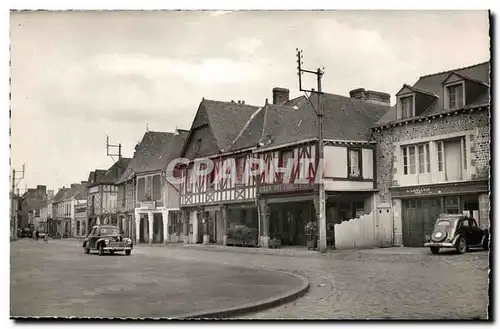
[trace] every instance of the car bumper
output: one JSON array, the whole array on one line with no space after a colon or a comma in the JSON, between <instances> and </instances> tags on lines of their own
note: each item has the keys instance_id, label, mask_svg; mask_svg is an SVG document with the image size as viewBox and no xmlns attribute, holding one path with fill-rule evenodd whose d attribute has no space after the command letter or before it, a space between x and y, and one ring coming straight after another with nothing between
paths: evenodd
<instances>
[{"instance_id":1,"label":"car bumper","mask_svg":"<svg viewBox=\"0 0 500 329\"><path fill-rule=\"evenodd\" d=\"M103 248L103 250L110 251L121 251L132 250L133 248L131 246L125 247L109 246L107 246Z\"/></svg>"},{"instance_id":2,"label":"car bumper","mask_svg":"<svg viewBox=\"0 0 500 329\"><path fill-rule=\"evenodd\" d=\"M452 248L454 247L453 243L447 242L428 242L423 245L426 247L433 247L448 248Z\"/></svg>"}]
</instances>

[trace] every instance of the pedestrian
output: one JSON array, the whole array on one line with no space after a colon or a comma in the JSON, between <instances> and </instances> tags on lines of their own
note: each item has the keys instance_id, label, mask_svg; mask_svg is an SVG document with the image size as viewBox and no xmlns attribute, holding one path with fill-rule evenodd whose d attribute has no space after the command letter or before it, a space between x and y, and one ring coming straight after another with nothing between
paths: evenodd
<instances>
[{"instance_id":1,"label":"pedestrian","mask_svg":"<svg viewBox=\"0 0 500 329\"><path fill-rule=\"evenodd\" d=\"M44 243L48 243L48 235L46 232L44 235Z\"/></svg>"},{"instance_id":2,"label":"pedestrian","mask_svg":"<svg viewBox=\"0 0 500 329\"><path fill-rule=\"evenodd\" d=\"M37 242L39 239L39 233L38 228L35 233L36 239Z\"/></svg>"}]
</instances>

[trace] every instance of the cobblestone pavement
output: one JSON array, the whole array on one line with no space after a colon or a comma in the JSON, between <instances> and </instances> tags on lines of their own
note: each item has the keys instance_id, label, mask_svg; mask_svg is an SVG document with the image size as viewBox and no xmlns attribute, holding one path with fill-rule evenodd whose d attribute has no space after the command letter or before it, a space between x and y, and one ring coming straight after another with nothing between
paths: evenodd
<instances>
[{"instance_id":1,"label":"cobblestone pavement","mask_svg":"<svg viewBox=\"0 0 500 329\"><path fill-rule=\"evenodd\" d=\"M292 293L303 287L303 280L298 277L280 272L241 268L200 262L172 257L165 259L154 254L134 253L129 257L122 254L99 256L95 254L85 255L78 241L46 244L26 239L11 244L11 316L58 316L97 317L179 317L183 315L238 307Z\"/></svg>"},{"instance_id":2,"label":"cobblestone pavement","mask_svg":"<svg viewBox=\"0 0 500 329\"><path fill-rule=\"evenodd\" d=\"M369 319L454 319L487 318L488 292L488 253L483 251L457 255L453 253L442 253L433 256L427 249L401 248L379 249L363 251L338 251L322 255L311 251L311 257L296 257L237 252L219 252L172 246L160 247L138 246L137 254L157 255L169 259L183 259L206 263L291 271L307 277L311 283L311 290L307 295L291 303L240 318L249 319Z\"/></svg>"}]
</instances>

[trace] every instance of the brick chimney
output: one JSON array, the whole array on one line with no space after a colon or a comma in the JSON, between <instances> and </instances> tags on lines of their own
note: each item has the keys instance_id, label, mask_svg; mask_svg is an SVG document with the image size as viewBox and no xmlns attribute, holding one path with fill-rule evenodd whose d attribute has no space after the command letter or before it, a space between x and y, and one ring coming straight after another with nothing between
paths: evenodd
<instances>
[{"instance_id":1,"label":"brick chimney","mask_svg":"<svg viewBox=\"0 0 500 329\"><path fill-rule=\"evenodd\" d=\"M289 100L289 93L290 93L289 89L288 89L276 87L272 89L273 95L273 103L274 105L281 104Z\"/></svg>"},{"instance_id":2,"label":"brick chimney","mask_svg":"<svg viewBox=\"0 0 500 329\"><path fill-rule=\"evenodd\" d=\"M382 105L390 106L390 94L382 92L374 91L370 90L366 90L363 88L356 88L358 89L351 90L349 94L351 98L361 100L370 103Z\"/></svg>"}]
</instances>

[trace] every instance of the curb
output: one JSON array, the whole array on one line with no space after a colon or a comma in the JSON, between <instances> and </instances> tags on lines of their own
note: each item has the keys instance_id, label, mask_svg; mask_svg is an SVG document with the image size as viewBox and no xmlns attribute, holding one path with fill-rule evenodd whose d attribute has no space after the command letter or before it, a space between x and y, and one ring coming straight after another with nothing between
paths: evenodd
<instances>
[{"instance_id":1,"label":"curb","mask_svg":"<svg viewBox=\"0 0 500 329\"><path fill-rule=\"evenodd\" d=\"M213 252L224 252L243 253L247 253L259 255L301 258L320 257L324 255L315 251L311 251L295 253L294 251L289 251L285 249L280 249L283 251L276 251L273 249L268 249L274 251L267 251L267 248L263 248L257 247L258 248L240 247L233 247L221 248L210 246L187 245L171 246L165 246L168 247L174 247L181 248L187 250L199 250Z\"/></svg>"},{"instance_id":2,"label":"curb","mask_svg":"<svg viewBox=\"0 0 500 329\"><path fill-rule=\"evenodd\" d=\"M310 283L308 279L300 275L284 271L277 271L279 272L294 276L298 278L302 281L302 286L291 293L287 293L277 297L273 297L262 301L245 304L242 306L219 310L217 309L199 313L192 313L176 317L176 319L201 319L228 318L249 313L252 313L261 311L275 307L291 302L305 295L310 289Z\"/></svg>"}]
</instances>

